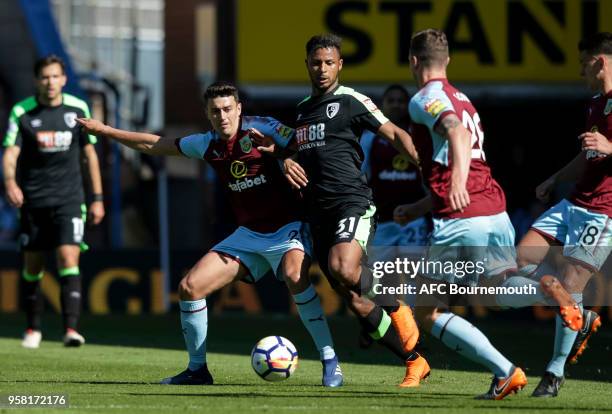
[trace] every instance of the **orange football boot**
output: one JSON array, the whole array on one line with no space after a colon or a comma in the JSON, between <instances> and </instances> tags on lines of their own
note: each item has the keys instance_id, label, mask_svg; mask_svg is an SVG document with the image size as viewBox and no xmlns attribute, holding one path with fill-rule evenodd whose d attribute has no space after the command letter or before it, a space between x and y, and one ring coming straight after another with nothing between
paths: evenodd
<instances>
[{"instance_id":1,"label":"orange football boot","mask_svg":"<svg viewBox=\"0 0 612 414\"><path fill-rule=\"evenodd\" d=\"M398 301L400 306L395 312L390 313L393 326L398 335L405 352L411 352L417 344L419 337L419 330L413 315L411 308L400 301Z\"/></svg>"},{"instance_id":2,"label":"orange football boot","mask_svg":"<svg viewBox=\"0 0 612 414\"><path fill-rule=\"evenodd\" d=\"M420 355L414 360L406 361L406 374L403 381L399 386L403 388L414 387L418 387L421 380L425 380L430 374L431 370L429 365L425 358Z\"/></svg>"},{"instance_id":3,"label":"orange football boot","mask_svg":"<svg viewBox=\"0 0 612 414\"><path fill-rule=\"evenodd\" d=\"M540 281L540 285L544 293L555 301L559 306L558 311L566 326L575 331L579 331L583 325L583 314L581 309L572 297L555 277L550 275L544 275Z\"/></svg>"}]
</instances>

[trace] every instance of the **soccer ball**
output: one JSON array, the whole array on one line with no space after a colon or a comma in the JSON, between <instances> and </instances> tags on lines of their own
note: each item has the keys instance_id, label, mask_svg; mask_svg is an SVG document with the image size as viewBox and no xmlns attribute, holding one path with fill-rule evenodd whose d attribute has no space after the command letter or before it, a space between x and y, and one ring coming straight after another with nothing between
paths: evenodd
<instances>
[{"instance_id":1,"label":"soccer ball","mask_svg":"<svg viewBox=\"0 0 612 414\"><path fill-rule=\"evenodd\" d=\"M279 336L268 336L257 342L251 353L251 362L254 370L263 380L275 382L284 380L290 377L295 370L298 364L298 355L295 346L286 338Z\"/></svg>"}]
</instances>

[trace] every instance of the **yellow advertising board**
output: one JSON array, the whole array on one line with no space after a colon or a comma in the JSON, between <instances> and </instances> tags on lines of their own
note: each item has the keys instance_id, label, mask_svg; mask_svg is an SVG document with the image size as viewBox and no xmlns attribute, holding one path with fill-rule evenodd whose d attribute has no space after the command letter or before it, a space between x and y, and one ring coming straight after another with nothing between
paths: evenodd
<instances>
[{"instance_id":1,"label":"yellow advertising board","mask_svg":"<svg viewBox=\"0 0 612 414\"><path fill-rule=\"evenodd\" d=\"M304 65L306 40L315 33L334 32L342 36L345 65L342 76L343 82L372 82L409 81L408 55L411 33L430 27L444 29L449 39L452 61L448 75L456 81L487 82L579 81L577 42L586 34L597 31L612 31L612 0L353 0L237 0L236 20L237 44L236 57L238 82L249 84L307 83L307 75Z\"/></svg>"}]
</instances>

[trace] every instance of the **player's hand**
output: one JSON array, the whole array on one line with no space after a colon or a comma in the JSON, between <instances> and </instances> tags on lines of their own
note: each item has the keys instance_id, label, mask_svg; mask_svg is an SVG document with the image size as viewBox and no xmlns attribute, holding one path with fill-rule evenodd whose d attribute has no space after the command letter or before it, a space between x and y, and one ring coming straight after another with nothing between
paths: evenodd
<instances>
[{"instance_id":1,"label":"player's hand","mask_svg":"<svg viewBox=\"0 0 612 414\"><path fill-rule=\"evenodd\" d=\"M5 184L6 190L6 197L10 205L16 208L21 208L23 204L24 200L23 193L21 189L15 181L10 181Z\"/></svg>"},{"instance_id":2,"label":"player's hand","mask_svg":"<svg viewBox=\"0 0 612 414\"><path fill-rule=\"evenodd\" d=\"M88 221L94 225L98 225L101 222L105 215L105 210L103 201L95 201L90 204L88 214Z\"/></svg>"},{"instance_id":3,"label":"player's hand","mask_svg":"<svg viewBox=\"0 0 612 414\"><path fill-rule=\"evenodd\" d=\"M308 183L308 179L304 170L300 164L290 158L286 158L283 163L285 176L288 181L292 187L296 189L300 189L306 187Z\"/></svg>"},{"instance_id":4,"label":"player's hand","mask_svg":"<svg viewBox=\"0 0 612 414\"><path fill-rule=\"evenodd\" d=\"M465 185L456 185L451 182L451 187L449 192L448 199L451 208L453 212L460 211L458 212L463 212L466 207L470 204L470 197Z\"/></svg>"},{"instance_id":5,"label":"player's hand","mask_svg":"<svg viewBox=\"0 0 612 414\"><path fill-rule=\"evenodd\" d=\"M275 144L272 138L264 135L258 130L254 128L249 128L249 135L251 139L256 146L257 150L263 153L273 153L275 150Z\"/></svg>"},{"instance_id":6,"label":"player's hand","mask_svg":"<svg viewBox=\"0 0 612 414\"><path fill-rule=\"evenodd\" d=\"M410 222L415 220L421 216L419 211L417 211L417 203L411 203L409 204L398 205L394 210L393 215L393 220L399 225L403 226Z\"/></svg>"},{"instance_id":7,"label":"player's hand","mask_svg":"<svg viewBox=\"0 0 612 414\"><path fill-rule=\"evenodd\" d=\"M555 184L555 177L551 177L546 180L536 187L536 195L537 199L545 203L549 201L551 193L554 188Z\"/></svg>"},{"instance_id":8,"label":"player's hand","mask_svg":"<svg viewBox=\"0 0 612 414\"><path fill-rule=\"evenodd\" d=\"M99 121L94 119L88 118L77 118L76 120L82 127L84 131L90 134L95 135L99 135L103 134L104 129L106 125Z\"/></svg>"},{"instance_id":9,"label":"player's hand","mask_svg":"<svg viewBox=\"0 0 612 414\"><path fill-rule=\"evenodd\" d=\"M578 138L582 140L582 150L586 151L590 150L595 151L607 155L612 155L612 143L602 134L598 132L588 132L581 134Z\"/></svg>"}]
</instances>

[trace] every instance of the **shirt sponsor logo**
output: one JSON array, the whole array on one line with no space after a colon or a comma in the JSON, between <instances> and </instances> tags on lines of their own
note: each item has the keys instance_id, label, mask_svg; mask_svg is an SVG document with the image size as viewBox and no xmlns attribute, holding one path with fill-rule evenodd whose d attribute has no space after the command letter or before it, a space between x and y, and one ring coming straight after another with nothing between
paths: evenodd
<instances>
[{"instance_id":1,"label":"shirt sponsor logo","mask_svg":"<svg viewBox=\"0 0 612 414\"><path fill-rule=\"evenodd\" d=\"M61 152L69 150L73 136L71 131L40 131L36 133L37 144L40 152L48 153Z\"/></svg>"},{"instance_id":2,"label":"shirt sponsor logo","mask_svg":"<svg viewBox=\"0 0 612 414\"><path fill-rule=\"evenodd\" d=\"M245 176L246 176L248 169L245 163L241 161L237 160L235 160L231 163L230 167L230 171L231 175L235 178L241 178Z\"/></svg>"},{"instance_id":3,"label":"shirt sponsor logo","mask_svg":"<svg viewBox=\"0 0 612 414\"><path fill-rule=\"evenodd\" d=\"M470 102L468 97L464 94L461 92L455 92L453 95L457 100L465 102Z\"/></svg>"},{"instance_id":4,"label":"shirt sponsor logo","mask_svg":"<svg viewBox=\"0 0 612 414\"><path fill-rule=\"evenodd\" d=\"M331 119L334 118L339 111L340 107L340 104L337 102L333 102L335 103L330 103L327 105L326 112L327 116Z\"/></svg>"},{"instance_id":5,"label":"shirt sponsor logo","mask_svg":"<svg viewBox=\"0 0 612 414\"><path fill-rule=\"evenodd\" d=\"M249 136L245 136L239 140L240 146L243 152L246 153L250 153L252 149L252 142Z\"/></svg>"},{"instance_id":6,"label":"shirt sponsor logo","mask_svg":"<svg viewBox=\"0 0 612 414\"><path fill-rule=\"evenodd\" d=\"M296 141L298 145L298 150L303 150L326 145L325 140L325 123L319 123L315 124L305 125L301 126L296 129Z\"/></svg>"},{"instance_id":7,"label":"shirt sponsor logo","mask_svg":"<svg viewBox=\"0 0 612 414\"><path fill-rule=\"evenodd\" d=\"M249 178L239 179L232 183L227 183L230 189L235 192L241 192L250 188L251 188L268 183L264 174L262 174L254 178Z\"/></svg>"},{"instance_id":8,"label":"shirt sponsor logo","mask_svg":"<svg viewBox=\"0 0 612 414\"><path fill-rule=\"evenodd\" d=\"M36 128L40 127L42 124L42 120L40 119L32 119L30 122L31 127Z\"/></svg>"},{"instance_id":9,"label":"shirt sponsor logo","mask_svg":"<svg viewBox=\"0 0 612 414\"><path fill-rule=\"evenodd\" d=\"M432 117L436 117L437 116L446 108L446 104L444 104L441 100L434 98L427 102L424 107L425 111L431 115Z\"/></svg>"},{"instance_id":10,"label":"shirt sponsor logo","mask_svg":"<svg viewBox=\"0 0 612 414\"><path fill-rule=\"evenodd\" d=\"M366 98L363 102L364 106L371 112L375 112L379 110L378 109L376 105L370 98Z\"/></svg>"},{"instance_id":11,"label":"shirt sponsor logo","mask_svg":"<svg viewBox=\"0 0 612 414\"><path fill-rule=\"evenodd\" d=\"M74 112L68 112L64 114L64 120L66 124L69 128L73 128L76 126L76 122L77 114Z\"/></svg>"},{"instance_id":12,"label":"shirt sponsor logo","mask_svg":"<svg viewBox=\"0 0 612 414\"><path fill-rule=\"evenodd\" d=\"M607 115L611 113L612 111L612 99L608 99L604 110L604 115Z\"/></svg>"},{"instance_id":13,"label":"shirt sponsor logo","mask_svg":"<svg viewBox=\"0 0 612 414\"><path fill-rule=\"evenodd\" d=\"M385 181L414 181L417 177L417 173L413 171L411 172L393 170L393 171L389 170L385 170L380 172L378 176L380 180Z\"/></svg>"}]
</instances>

